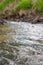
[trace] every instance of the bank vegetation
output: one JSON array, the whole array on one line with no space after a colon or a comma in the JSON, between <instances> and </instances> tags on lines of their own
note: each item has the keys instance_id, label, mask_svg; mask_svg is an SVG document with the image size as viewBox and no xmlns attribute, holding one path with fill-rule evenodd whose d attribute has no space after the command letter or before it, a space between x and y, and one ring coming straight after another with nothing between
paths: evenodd
<instances>
[{"instance_id":1,"label":"bank vegetation","mask_svg":"<svg viewBox=\"0 0 43 65\"><path fill-rule=\"evenodd\" d=\"M43 17L43 0L0 0L0 12L1 16L3 14L10 16L8 15L14 15L16 13L18 15L17 13L19 13L20 16L22 16L22 14L26 16L28 13L28 16L31 16L31 14L34 18L34 16L38 17L35 19L40 18L38 16L42 15Z\"/></svg>"}]
</instances>

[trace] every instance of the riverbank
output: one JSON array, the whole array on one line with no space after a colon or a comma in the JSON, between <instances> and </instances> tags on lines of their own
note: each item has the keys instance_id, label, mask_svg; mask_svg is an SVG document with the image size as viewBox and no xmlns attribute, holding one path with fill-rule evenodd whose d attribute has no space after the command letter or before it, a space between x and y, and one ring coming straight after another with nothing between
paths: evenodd
<instances>
[{"instance_id":1,"label":"riverbank","mask_svg":"<svg viewBox=\"0 0 43 65\"><path fill-rule=\"evenodd\" d=\"M11 0L11 2L10 1L7 2L6 0L4 1L0 4L0 12L2 10L2 12L0 13L0 19L13 20L13 21L16 21L19 22L19 21L22 21L23 22L24 21L24 22L39 23L39 22L43 23L43 3L42 3L43 1L42 0L39 0L37 1L37 0L21 0L21 1L18 0L18 1L14 1L12 2L12 0ZM4 8L5 5L4 5L4 3L6 4L7 7ZM7 6L8 2L10 2L9 5ZM42 4L40 5L40 4ZM11 2L12 2L12 3ZM7 3L7 4L6 3ZM2 7L2 8L1 8ZM3 10L4 9L4 10Z\"/></svg>"},{"instance_id":2,"label":"riverbank","mask_svg":"<svg viewBox=\"0 0 43 65\"><path fill-rule=\"evenodd\" d=\"M32 12L28 10L21 10L17 12L12 14L11 13L7 13L7 12L3 14L4 13L0 14L0 19L4 19L13 21L17 22L15 21L19 22L23 22L36 23L43 23L43 14L39 14L41 15L35 13L34 14L32 10Z\"/></svg>"}]
</instances>

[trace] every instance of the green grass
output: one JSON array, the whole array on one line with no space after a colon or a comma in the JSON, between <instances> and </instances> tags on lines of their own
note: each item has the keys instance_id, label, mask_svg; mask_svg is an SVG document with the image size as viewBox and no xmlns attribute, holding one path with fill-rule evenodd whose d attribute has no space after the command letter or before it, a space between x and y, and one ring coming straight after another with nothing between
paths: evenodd
<instances>
[{"instance_id":1,"label":"green grass","mask_svg":"<svg viewBox=\"0 0 43 65\"><path fill-rule=\"evenodd\" d=\"M22 0L17 4L16 9L17 10L24 9L28 9L32 7L32 3L31 0Z\"/></svg>"},{"instance_id":2,"label":"green grass","mask_svg":"<svg viewBox=\"0 0 43 65\"><path fill-rule=\"evenodd\" d=\"M43 11L43 0L36 0L38 1L34 4L32 4L32 0L16 0L17 3L16 4L15 10L14 7L12 11L14 11L12 12L17 11L21 9L31 9L33 5L34 7L34 8L37 12L42 13ZM6 6L11 2L15 0L2 0L0 3L0 11L2 11L5 7L6 9ZM33 1L34 1L35 0L33 0Z\"/></svg>"},{"instance_id":3,"label":"green grass","mask_svg":"<svg viewBox=\"0 0 43 65\"><path fill-rule=\"evenodd\" d=\"M42 13L43 11L43 0L36 0L38 1L34 4L36 5L34 6L37 12Z\"/></svg>"},{"instance_id":4,"label":"green grass","mask_svg":"<svg viewBox=\"0 0 43 65\"><path fill-rule=\"evenodd\" d=\"M3 0L0 4L0 11L2 11L9 3L10 2L14 0Z\"/></svg>"},{"instance_id":5,"label":"green grass","mask_svg":"<svg viewBox=\"0 0 43 65\"><path fill-rule=\"evenodd\" d=\"M35 11L38 13L43 13L43 0L38 0L33 4L32 5L32 0L18 0L18 4L16 5L16 9L17 11L21 9L30 9L34 6ZM33 1L34 1L35 0L33 0Z\"/></svg>"}]
</instances>

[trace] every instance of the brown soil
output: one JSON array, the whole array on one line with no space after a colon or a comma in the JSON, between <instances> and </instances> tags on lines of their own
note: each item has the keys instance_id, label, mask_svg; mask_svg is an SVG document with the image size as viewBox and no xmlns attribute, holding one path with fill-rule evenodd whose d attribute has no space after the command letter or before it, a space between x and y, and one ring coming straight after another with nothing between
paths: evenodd
<instances>
[{"instance_id":1,"label":"brown soil","mask_svg":"<svg viewBox=\"0 0 43 65\"><path fill-rule=\"evenodd\" d=\"M0 19L2 20L3 19L15 21L20 22L20 21L24 22L37 23L41 23L39 22L43 23L43 14L39 15L36 15L36 13L34 13L28 10L21 10L13 14L5 12L4 14L0 14ZM1 21L0 22L3 24Z\"/></svg>"}]
</instances>

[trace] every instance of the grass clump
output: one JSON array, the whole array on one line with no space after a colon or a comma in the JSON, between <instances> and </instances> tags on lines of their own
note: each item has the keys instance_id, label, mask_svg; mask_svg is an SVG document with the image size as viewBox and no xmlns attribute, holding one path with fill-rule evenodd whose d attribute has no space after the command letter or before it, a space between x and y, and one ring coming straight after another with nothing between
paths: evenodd
<instances>
[{"instance_id":1,"label":"grass clump","mask_svg":"<svg viewBox=\"0 0 43 65\"><path fill-rule=\"evenodd\" d=\"M36 12L39 13L43 13L43 0L36 0L35 3L31 3L35 1L33 0L0 0L0 11L3 11L4 7L5 9L7 5L11 2L12 2L11 5L12 3L13 5L13 1L15 3L11 10L12 14L13 13L21 9L32 9L32 6Z\"/></svg>"},{"instance_id":2,"label":"grass clump","mask_svg":"<svg viewBox=\"0 0 43 65\"><path fill-rule=\"evenodd\" d=\"M14 0L2 0L4 1L0 2L0 11L2 11L9 3L10 2Z\"/></svg>"},{"instance_id":3,"label":"grass clump","mask_svg":"<svg viewBox=\"0 0 43 65\"><path fill-rule=\"evenodd\" d=\"M31 8L32 7L32 3L31 0L23 0L19 1L19 2L16 7L16 10L25 9Z\"/></svg>"},{"instance_id":4,"label":"grass clump","mask_svg":"<svg viewBox=\"0 0 43 65\"><path fill-rule=\"evenodd\" d=\"M37 2L35 4L35 8L37 12L42 13L43 11L43 0L37 0Z\"/></svg>"}]
</instances>

